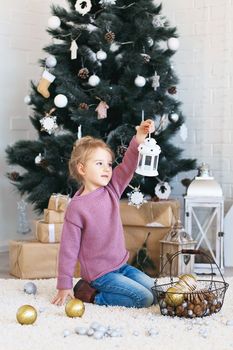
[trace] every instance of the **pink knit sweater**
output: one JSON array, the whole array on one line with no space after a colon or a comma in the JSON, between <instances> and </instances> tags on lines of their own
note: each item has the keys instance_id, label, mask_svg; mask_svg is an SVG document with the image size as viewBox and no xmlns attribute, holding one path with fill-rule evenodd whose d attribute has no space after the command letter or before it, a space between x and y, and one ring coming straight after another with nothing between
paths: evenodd
<instances>
[{"instance_id":1,"label":"pink knit sweater","mask_svg":"<svg viewBox=\"0 0 233 350\"><path fill-rule=\"evenodd\" d=\"M72 289L72 278L77 260L79 260L81 267L81 274L82 278L89 282L109 272L117 269L123 265L128 259L128 252L126 251L124 237L119 208L119 200L124 190L129 183L137 166L138 150L137 151L138 144L135 137L133 137L122 161L113 171L112 179L107 186L100 188L80 197L79 190L72 199L67 209L64 222L61 241L59 257L57 289Z\"/></svg>"}]
</instances>

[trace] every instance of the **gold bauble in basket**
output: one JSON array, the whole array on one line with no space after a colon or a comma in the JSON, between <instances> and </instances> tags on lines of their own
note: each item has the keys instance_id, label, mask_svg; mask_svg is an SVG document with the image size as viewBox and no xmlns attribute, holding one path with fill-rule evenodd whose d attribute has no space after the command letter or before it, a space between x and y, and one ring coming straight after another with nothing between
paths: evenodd
<instances>
[{"instance_id":1,"label":"gold bauble in basket","mask_svg":"<svg viewBox=\"0 0 233 350\"><path fill-rule=\"evenodd\" d=\"M184 274L179 276L179 279L178 286L179 284L183 292L190 292L194 291L197 287L197 277L195 275L191 274Z\"/></svg>"},{"instance_id":2,"label":"gold bauble in basket","mask_svg":"<svg viewBox=\"0 0 233 350\"><path fill-rule=\"evenodd\" d=\"M184 296L182 292L181 294L180 291L175 287L169 287L166 292L165 301L168 305L173 306L178 306L182 304L184 300Z\"/></svg>"}]
</instances>

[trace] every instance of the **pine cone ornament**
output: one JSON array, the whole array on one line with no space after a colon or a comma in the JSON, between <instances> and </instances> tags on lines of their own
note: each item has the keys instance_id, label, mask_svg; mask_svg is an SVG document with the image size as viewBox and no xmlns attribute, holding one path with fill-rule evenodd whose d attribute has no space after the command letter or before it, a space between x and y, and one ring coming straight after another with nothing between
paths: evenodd
<instances>
[{"instance_id":1,"label":"pine cone ornament","mask_svg":"<svg viewBox=\"0 0 233 350\"><path fill-rule=\"evenodd\" d=\"M115 39L115 33L111 31L107 32L105 35L105 39L108 43L112 43Z\"/></svg>"},{"instance_id":2,"label":"pine cone ornament","mask_svg":"<svg viewBox=\"0 0 233 350\"><path fill-rule=\"evenodd\" d=\"M177 92L176 86L171 86L173 87L168 88L168 93L173 95L174 94L178 93Z\"/></svg>"},{"instance_id":3,"label":"pine cone ornament","mask_svg":"<svg viewBox=\"0 0 233 350\"><path fill-rule=\"evenodd\" d=\"M143 59L144 63L149 63L151 59L151 56L147 54L142 53L141 55Z\"/></svg>"},{"instance_id":4,"label":"pine cone ornament","mask_svg":"<svg viewBox=\"0 0 233 350\"><path fill-rule=\"evenodd\" d=\"M43 158L40 163L39 165L43 168L47 168L48 166L49 165L48 160L47 160L44 158Z\"/></svg>"},{"instance_id":5,"label":"pine cone ornament","mask_svg":"<svg viewBox=\"0 0 233 350\"><path fill-rule=\"evenodd\" d=\"M79 105L79 109L84 110L88 110L89 108L88 104L84 103L80 103Z\"/></svg>"},{"instance_id":6,"label":"pine cone ornament","mask_svg":"<svg viewBox=\"0 0 233 350\"><path fill-rule=\"evenodd\" d=\"M7 174L8 178L12 181L17 181L19 178L20 174L18 172L14 171L12 172Z\"/></svg>"},{"instance_id":7,"label":"pine cone ornament","mask_svg":"<svg viewBox=\"0 0 233 350\"><path fill-rule=\"evenodd\" d=\"M117 155L123 157L124 156L127 149L127 146L121 145L120 144L117 148Z\"/></svg>"},{"instance_id":8,"label":"pine cone ornament","mask_svg":"<svg viewBox=\"0 0 233 350\"><path fill-rule=\"evenodd\" d=\"M78 73L78 77L80 77L82 79L87 79L89 76L89 70L86 68L81 68Z\"/></svg>"}]
</instances>

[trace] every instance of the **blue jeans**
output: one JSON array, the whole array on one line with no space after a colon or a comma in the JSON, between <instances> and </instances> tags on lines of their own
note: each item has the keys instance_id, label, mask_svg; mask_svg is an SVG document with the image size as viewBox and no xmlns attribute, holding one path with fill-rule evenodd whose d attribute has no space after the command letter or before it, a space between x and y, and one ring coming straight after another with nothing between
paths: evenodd
<instances>
[{"instance_id":1,"label":"blue jeans","mask_svg":"<svg viewBox=\"0 0 233 350\"><path fill-rule=\"evenodd\" d=\"M92 281L90 285L98 291L98 293L95 297L95 304L101 305L133 307L138 308L148 307L152 305L154 301L153 294L151 288L154 284L154 280L150 277L141 271L125 263L122 267L114 271L108 273Z\"/></svg>"}]
</instances>

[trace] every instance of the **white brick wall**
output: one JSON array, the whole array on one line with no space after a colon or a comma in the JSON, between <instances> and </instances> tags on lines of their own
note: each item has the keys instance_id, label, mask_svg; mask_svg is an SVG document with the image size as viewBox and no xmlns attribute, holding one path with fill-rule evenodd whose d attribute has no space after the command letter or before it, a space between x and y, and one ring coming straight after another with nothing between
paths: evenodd
<instances>
[{"instance_id":1,"label":"white brick wall","mask_svg":"<svg viewBox=\"0 0 233 350\"><path fill-rule=\"evenodd\" d=\"M232 63L233 51L232 30L233 6L233 0L163 0L163 14L169 18L172 24L177 26L180 37L180 48L174 58L174 67L180 79L177 98L183 102L183 111L187 117L186 122L189 132L188 139L184 142L177 136L174 141L185 150L184 156L197 158L199 164L204 161L209 163L216 179L221 185L228 204L233 198L233 179L232 175L233 165L233 123L232 119L233 109L233 67ZM30 78L37 82L42 72L36 61L43 56L42 49L50 40L45 30L50 13L50 4L55 3L66 7L66 0L14 0L8 1L2 0L0 15L1 78L0 93L1 98L0 135L0 166L2 175L0 179L0 249L8 239L18 237L16 233L17 221L16 214L16 203L19 198L4 175L9 169L5 162L5 155L4 151L7 145L19 139L34 138L34 132L28 122L29 109L23 104L23 98L28 93L30 86ZM191 178L197 173L194 171L187 174L179 174L173 183L173 196L181 199L185 189L179 181L185 177Z\"/></svg>"},{"instance_id":2,"label":"white brick wall","mask_svg":"<svg viewBox=\"0 0 233 350\"><path fill-rule=\"evenodd\" d=\"M163 13L171 19L171 23L177 26L180 37L180 47L174 58L174 65L180 80L177 97L183 102L183 110L186 116L186 122L189 132L188 138L185 142L181 141L179 136L176 137L177 145L185 149L184 155L197 158L199 164L204 161L209 164L215 178L222 186L226 200L231 202L233 198L232 186L233 182L232 170L233 160L233 123L232 119L233 107L233 100L232 79L233 75L232 60L233 43L232 38L232 24L233 4L232 0L205 0L181 1L165 0L163 4ZM185 189L181 187L179 183L182 177L192 177L196 172L181 174L173 182L173 195L181 199Z\"/></svg>"},{"instance_id":3,"label":"white brick wall","mask_svg":"<svg viewBox=\"0 0 233 350\"><path fill-rule=\"evenodd\" d=\"M30 87L30 80L38 81L42 71L38 64L39 58L44 57L45 53L42 52L42 48L48 44L50 39L46 32L47 20L51 16L50 9L51 0L13 0L9 1L5 0L1 0L0 23L0 36L1 58L0 74L1 78L0 93L1 104L0 115L0 167L1 171L0 184L0 250L7 246L8 239L23 238L16 233L17 227L17 203L19 196L5 176L8 171L16 168L7 166L5 159L5 149L7 145L13 143L17 140L35 138L35 133L29 121L29 109L23 102L24 96L28 94ZM29 217L32 221L33 215L30 208L28 208ZM58 0L61 5L65 5L65 0Z\"/></svg>"}]
</instances>

